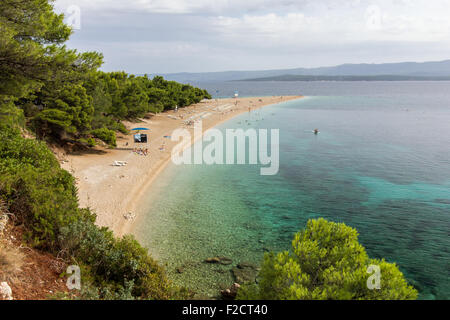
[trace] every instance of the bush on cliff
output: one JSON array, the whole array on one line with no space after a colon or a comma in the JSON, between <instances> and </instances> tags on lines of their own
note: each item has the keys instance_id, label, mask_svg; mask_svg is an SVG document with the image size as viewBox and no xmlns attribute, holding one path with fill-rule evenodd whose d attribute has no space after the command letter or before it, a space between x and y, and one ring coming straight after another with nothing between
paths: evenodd
<instances>
[{"instance_id":1,"label":"bush on cliff","mask_svg":"<svg viewBox=\"0 0 450 320\"><path fill-rule=\"evenodd\" d=\"M68 262L82 266L83 289L81 298L120 299L126 297L138 299L168 299L185 297L185 293L170 284L163 269L149 255L146 249L130 236L119 239L114 237L113 233L106 228L101 228L95 225L95 215L88 209L79 209L74 178L67 172L60 168L56 159L45 143L22 137L20 130L5 124L0 124L0 199L4 200L16 219L26 227L28 238L34 245L57 254Z\"/></svg>"},{"instance_id":2,"label":"bush on cliff","mask_svg":"<svg viewBox=\"0 0 450 320\"><path fill-rule=\"evenodd\" d=\"M91 131L92 135L97 138L103 141L112 147L117 147L116 138L115 132L109 129L105 128L99 128L101 129L96 129Z\"/></svg>"}]
</instances>

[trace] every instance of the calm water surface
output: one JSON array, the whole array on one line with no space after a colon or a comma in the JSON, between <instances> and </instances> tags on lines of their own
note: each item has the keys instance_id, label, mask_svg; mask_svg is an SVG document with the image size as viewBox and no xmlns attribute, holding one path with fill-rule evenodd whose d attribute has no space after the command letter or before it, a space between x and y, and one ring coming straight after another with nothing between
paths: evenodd
<instances>
[{"instance_id":1,"label":"calm water surface","mask_svg":"<svg viewBox=\"0 0 450 320\"><path fill-rule=\"evenodd\" d=\"M259 263L265 250L288 250L294 233L303 228L308 219L322 217L332 221L343 222L358 229L361 243L366 247L370 256L396 262L407 278L419 290L421 299L450 299L450 82L229 82L225 83L194 83L219 96L230 96L237 90L244 96L304 94L308 98L267 107L253 113L239 116L218 128L241 128L248 121L252 125L244 127L280 129L280 170L277 176L259 176L259 166L242 165L226 166L181 166L169 165L157 180L147 197L144 212L135 232L139 240L149 247L152 254L165 264L172 279L177 283L212 296L217 294L218 287L232 284L231 267L242 261ZM232 266L218 266L201 263L205 258L219 255L232 258L234 262ZM319 128L321 132L318 136L311 134L313 128ZM182 266L185 271L180 274L175 271Z\"/></svg>"}]
</instances>

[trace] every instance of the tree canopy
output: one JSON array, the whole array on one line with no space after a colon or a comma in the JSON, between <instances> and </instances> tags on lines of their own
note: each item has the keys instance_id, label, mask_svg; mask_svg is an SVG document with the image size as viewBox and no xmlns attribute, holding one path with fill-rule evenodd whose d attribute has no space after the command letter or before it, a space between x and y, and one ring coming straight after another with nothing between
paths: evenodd
<instances>
[{"instance_id":1,"label":"tree canopy","mask_svg":"<svg viewBox=\"0 0 450 320\"><path fill-rule=\"evenodd\" d=\"M287 251L276 254L271 253L265 255L261 270L258 284L245 284L238 293L239 299L292 300L324 300L328 299L341 300L401 300L417 298L417 291L412 287L408 285L403 275L396 265L382 260L369 258L364 247L358 241L358 234L356 230L342 223L329 222L323 219L308 221L306 229L296 234L292 243L291 251ZM375 271L379 271L379 285L376 284Z\"/></svg>"},{"instance_id":2,"label":"tree canopy","mask_svg":"<svg viewBox=\"0 0 450 320\"><path fill-rule=\"evenodd\" d=\"M72 30L63 23L63 16L55 14L51 3L47 0L3 0L0 4L0 96L10 96L21 97L33 90L39 89L43 81L51 78L57 68L67 66L67 61L61 58L65 50L61 44L68 40Z\"/></svg>"},{"instance_id":3,"label":"tree canopy","mask_svg":"<svg viewBox=\"0 0 450 320\"><path fill-rule=\"evenodd\" d=\"M72 29L63 23L63 15L55 14L51 0L1 0L0 8L0 201L5 203L17 223L25 228L25 238L30 244L58 255L67 262L75 261L82 269L82 291L71 298L118 299L164 299L184 297L186 293L170 283L163 269L133 237L129 236L117 239L109 229L98 227L95 223L96 216L91 210L79 208L75 178L62 168L45 141L50 140L62 143L66 139L92 146L95 137L106 142L112 146L116 144L115 130L127 132L120 120L137 118L150 111L159 112L177 105L194 103L209 95L202 90L158 78L154 81L146 77L136 77L123 72L107 73L99 71L104 59L100 53L92 52L81 53L67 48L64 44L72 33ZM35 132L37 139L24 138L24 129ZM151 92L160 86L161 91Z\"/></svg>"},{"instance_id":4,"label":"tree canopy","mask_svg":"<svg viewBox=\"0 0 450 320\"><path fill-rule=\"evenodd\" d=\"M96 227L95 214L88 209L79 208L75 178L68 172L60 168L59 163L45 142L51 140L61 144L66 140L95 145L94 137L104 141L114 147L116 143L116 130L127 132L120 120L138 118L149 112L160 112L164 110L197 102L209 96L206 91L155 77L154 81L146 77L137 77L121 72L106 73L98 70L104 61L101 53L91 52L80 53L64 46L72 32L71 28L64 24L62 15L55 14L51 0L1 0L0 8L0 201L5 202L17 222L24 226L26 240L33 245L56 254L67 262L75 261L82 268L83 288L78 298L111 299L165 299L183 297L186 293L173 286L167 278L162 267L148 255L148 251L130 236L118 239L106 228ZM34 132L38 139L28 139L24 137L24 129Z\"/></svg>"},{"instance_id":5,"label":"tree canopy","mask_svg":"<svg viewBox=\"0 0 450 320\"><path fill-rule=\"evenodd\" d=\"M140 118L149 112L159 112L196 103L211 96L204 90L156 77L152 80L145 76L138 77L122 72L105 73L99 70L103 62L102 54L95 52L79 53L75 50L68 49L64 44L69 38L72 32L71 28L63 23L63 15L55 14L51 0L3 0L0 4L0 107L4 112L11 112L12 103L24 112L26 122L31 130L35 131L38 138L60 142L67 140L80 142L95 136L92 131L100 129L127 132L120 120Z\"/></svg>"}]
</instances>

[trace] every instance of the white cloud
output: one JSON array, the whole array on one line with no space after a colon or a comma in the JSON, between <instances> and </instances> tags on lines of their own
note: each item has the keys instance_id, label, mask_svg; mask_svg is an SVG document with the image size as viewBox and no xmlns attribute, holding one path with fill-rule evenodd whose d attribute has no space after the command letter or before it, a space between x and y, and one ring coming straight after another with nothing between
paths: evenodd
<instances>
[{"instance_id":1,"label":"white cloud","mask_svg":"<svg viewBox=\"0 0 450 320\"><path fill-rule=\"evenodd\" d=\"M273 1L267 0L247 0L245 1L239 0L155 0L70 0L57 0L56 5L59 10L70 5L77 5L89 10L121 10L154 13L169 13L176 14L199 13L217 13L235 10L239 12L261 8L268 6ZM300 4L302 1L298 1Z\"/></svg>"},{"instance_id":2,"label":"white cloud","mask_svg":"<svg viewBox=\"0 0 450 320\"><path fill-rule=\"evenodd\" d=\"M229 38L234 38L242 41L246 39L252 43L260 41L262 45L267 45L266 40L281 42L289 41L294 45L307 41L319 43L327 42L343 44L347 42L364 41L409 41L420 42L441 41L450 42L450 21L447 17L447 12L436 14L426 14L417 7L412 10L398 10L398 5L391 4L387 6L370 5L366 6L354 6L345 10L324 11L322 15L298 13L279 14L273 13L258 15L251 15L247 14L238 17L228 16L220 16L212 19L215 31ZM401 3L410 3L406 0L397 0Z\"/></svg>"},{"instance_id":3,"label":"white cloud","mask_svg":"<svg viewBox=\"0 0 450 320\"><path fill-rule=\"evenodd\" d=\"M204 69L224 69L220 64L232 65L233 59L224 53L238 55L242 64L261 63L261 68L285 64L291 66L301 59L297 66L326 65L353 62L391 61L436 59L437 55L444 58L450 45L450 0L291 0L95 0L56 0L56 6L61 13L71 5L78 5L81 9L82 29L76 32L70 43L82 48L86 42L102 41L105 45L112 42L117 49L104 52L109 65L134 65L152 56L159 71L173 67L174 58L169 66L164 66L163 58L159 59L158 55L169 55L177 51L177 66L184 64L189 68L193 68L192 60L205 61ZM118 57L125 54L121 48L131 51L134 59L123 60Z\"/></svg>"},{"instance_id":4,"label":"white cloud","mask_svg":"<svg viewBox=\"0 0 450 320\"><path fill-rule=\"evenodd\" d=\"M80 6L82 13L111 14L120 15L121 13L195 15L204 15L221 20L219 22L251 27L254 22L265 25L265 29L271 28L275 31L284 31L287 26L294 28L303 26L309 20L316 20L333 32L336 27L340 30L347 28L347 32L362 33L368 30L382 32L389 36L410 32L418 32L417 37L421 37L428 32L433 34L440 33L450 33L450 25L448 17L450 13L450 5L449 0L346 0L245 0L100 0L55 0L56 8L62 13L69 7L75 5ZM357 25L358 29L352 29Z\"/></svg>"},{"instance_id":5,"label":"white cloud","mask_svg":"<svg viewBox=\"0 0 450 320\"><path fill-rule=\"evenodd\" d=\"M283 36L284 34L295 33L304 31L318 19L306 17L303 13L290 13L283 16L272 13L264 15L245 15L240 18L238 18L219 16L215 22L216 26L221 27L226 31L231 31L242 34L247 33L256 33L275 36Z\"/></svg>"}]
</instances>

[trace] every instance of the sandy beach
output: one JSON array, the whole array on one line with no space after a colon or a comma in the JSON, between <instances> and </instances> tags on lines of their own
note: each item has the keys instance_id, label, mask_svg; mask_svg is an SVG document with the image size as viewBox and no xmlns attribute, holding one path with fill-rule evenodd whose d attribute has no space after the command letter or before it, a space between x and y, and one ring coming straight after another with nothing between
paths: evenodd
<instances>
[{"instance_id":1,"label":"sandy beach","mask_svg":"<svg viewBox=\"0 0 450 320\"><path fill-rule=\"evenodd\" d=\"M170 161L172 149L178 142L172 142L168 137L176 128L186 128L193 134L193 126L184 124L187 119L202 119L203 132L240 114L269 105L301 98L301 96L275 96L273 97L256 97L248 98L207 100L191 106L174 111L161 113L135 123L125 122L127 128L145 127L151 130L146 132L149 136L148 144L141 146L148 149L148 155L139 155L132 151L135 146L133 139L133 134L127 135L117 134L117 149L107 149L98 147L92 152L59 155L62 167L70 172L76 177L79 199L81 207L90 207L97 215L97 225L110 227L116 235L120 236L130 232L138 210L141 198L148 190L154 180ZM114 161L122 161L127 163L123 166L114 166Z\"/></svg>"}]
</instances>

